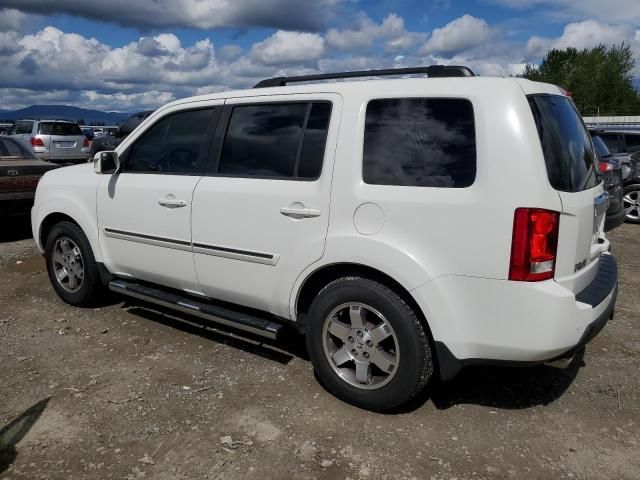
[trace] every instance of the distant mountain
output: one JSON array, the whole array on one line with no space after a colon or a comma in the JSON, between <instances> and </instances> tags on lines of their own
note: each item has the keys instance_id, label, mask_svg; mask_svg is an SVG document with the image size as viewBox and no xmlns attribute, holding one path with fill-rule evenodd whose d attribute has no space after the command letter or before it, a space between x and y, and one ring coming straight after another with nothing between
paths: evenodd
<instances>
[{"instance_id":1,"label":"distant mountain","mask_svg":"<svg viewBox=\"0 0 640 480\"><path fill-rule=\"evenodd\" d=\"M108 125L115 125L119 124L130 115L129 113L113 112L106 112L70 106L60 105L32 105L32 106L14 111L8 110L0 110L0 121L5 120L14 120L30 118L41 119L57 119L75 121L83 120L83 123L88 125L93 124L100 123Z\"/></svg>"}]
</instances>

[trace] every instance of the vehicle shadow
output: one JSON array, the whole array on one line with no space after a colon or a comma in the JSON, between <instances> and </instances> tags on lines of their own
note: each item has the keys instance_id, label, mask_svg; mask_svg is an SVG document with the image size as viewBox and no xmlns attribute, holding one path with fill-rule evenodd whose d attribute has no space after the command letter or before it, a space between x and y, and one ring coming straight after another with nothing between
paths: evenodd
<instances>
[{"instance_id":1,"label":"vehicle shadow","mask_svg":"<svg viewBox=\"0 0 640 480\"><path fill-rule=\"evenodd\" d=\"M460 404L473 404L498 409L516 410L551 404L562 396L574 381L579 371L584 365L584 349L580 349L567 369L559 369L543 365L532 367L470 367L463 369L457 377L447 382L435 382L415 404L414 409L420 406L427 400L431 400L437 409L444 410Z\"/></svg>"},{"instance_id":2,"label":"vehicle shadow","mask_svg":"<svg viewBox=\"0 0 640 480\"><path fill-rule=\"evenodd\" d=\"M32 406L0 430L0 473L4 472L15 460L17 456L16 445L29 431L44 411L51 397L47 397Z\"/></svg>"},{"instance_id":3,"label":"vehicle shadow","mask_svg":"<svg viewBox=\"0 0 640 480\"><path fill-rule=\"evenodd\" d=\"M237 331L225 326L221 326L203 319L182 313L178 314L158 308L139 304L131 304L126 301L123 306L129 313L145 319L153 321L190 334L196 335L209 341L224 344L242 351L285 365L289 363L295 357L308 360L304 337L291 328L285 328L275 341L245 332Z\"/></svg>"},{"instance_id":4,"label":"vehicle shadow","mask_svg":"<svg viewBox=\"0 0 640 480\"><path fill-rule=\"evenodd\" d=\"M32 237L30 218L28 214L22 215L0 216L0 220L3 225L0 231L0 243L4 243L17 241L27 239Z\"/></svg>"}]
</instances>

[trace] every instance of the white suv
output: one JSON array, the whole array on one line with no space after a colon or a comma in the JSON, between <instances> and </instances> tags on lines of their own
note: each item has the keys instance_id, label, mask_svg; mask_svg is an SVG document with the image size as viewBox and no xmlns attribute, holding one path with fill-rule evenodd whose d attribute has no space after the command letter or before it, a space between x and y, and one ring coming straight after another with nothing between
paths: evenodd
<instances>
[{"instance_id":1,"label":"white suv","mask_svg":"<svg viewBox=\"0 0 640 480\"><path fill-rule=\"evenodd\" d=\"M591 140L571 99L555 86L514 78L474 77L467 68L435 67L270 79L251 89L178 100L155 111L112 152L99 152L93 163L48 172L39 184L32 213L34 239L45 256L53 288L63 300L76 306L94 302L103 288L273 339L286 324L305 332L308 351L319 379L338 397L371 410L393 410L416 395L435 374L447 380L469 364L536 364L570 358L612 317L617 291L617 267L602 229L608 201L597 173ZM317 79L426 73L432 78L383 79L321 83Z\"/></svg>"}]
</instances>

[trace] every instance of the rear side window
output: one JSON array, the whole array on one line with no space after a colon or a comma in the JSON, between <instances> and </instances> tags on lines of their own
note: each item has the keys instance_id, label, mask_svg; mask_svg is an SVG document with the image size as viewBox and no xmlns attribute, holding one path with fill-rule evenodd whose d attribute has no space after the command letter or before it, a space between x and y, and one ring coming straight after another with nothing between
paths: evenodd
<instances>
[{"instance_id":1,"label":"rear side window","mask_svg":"<svg viewBox=\"0 0 640 480\"><path fill-rule=\"evenodd\" d=\"M41 122L38 127L38 133L44 135L76 136L82 136L83 134L80 128L77 124L71 123L63 123L45 122Z\"/></svg>"},{"instance_id":2,"label":"rear side window","mask_svg":"<svg viewBox=\"0 0 640 480\"><path fill-rule=\"evenodd\" d=\"M256 105L242 105L233 107L223 145L219 169L220 174L237 176L267 178L287 178L305 180L317 179L321 174L331 110L331 104L327 102L315 102L313 103L275 103Z\"/></svg>"},{"instance_id":3,"label":"rear side window","mask_svg":"<svg viewBox=\"0 0 640 480\"><path fill-rule=\"evenodd\" d=\"M611 154L606 145L600 136L593 136L592 139L593 143L596 153L599 158L605 158L611 156Z\"/></svg>"},{"instance_id":4,"label":"rear side window","mask_svg":"<svg viewBox=\"0 0 640 480\"><path fill-rule=\"evenodd\" d=\"M33 126L33 122L29 121L18 121L15 125L13 130L13 134L30 134L32 131Z\"/></svg>"},{"instance_id":5,"label":"rear side window","mask_svg":"<svg viewBox=\"0 0 640 480\"><path fill-rule=\"evenodd\" d=\"M628 153L633 153L639 151L640 151L640 133L638 134L625 134L625 139Z\"/></svg>"},{"instance_id":6,"label":"rear side window","mask_svg":"<svg viewBox=\"0 0 640 480\"><path fill-rule=\"evenodd\" d=\"M128 152L124 167L124 171L139 173L185 174L200 174L202 170L205 144L214 127L213 122L218 111L214 108L180 112L169 115L161 119L150 127L137 139Z\"/></svg>"},{"instance_id":7,"label":"rear side window","mask_svg":"<svg viewBox=\"0 0 640 480\"><path fill-rule=\"evenodd\" d=\"M567 97L551 95L534 95L528 97L529 102L536 124L544 156L549 181L554 189L566 192L576 192L592 188L598 184L598 179L596 173L595 154L590 137L572 101Z\"/></svg>"},{"instance_id":8,"label":"rear side window","mask_svg":"<svg viewBox=\"0 0 640 480\"><path fill-rule=\"evenodd\" d=\"M476 174L476 146L474 116L471 102L464 99L434 98L373 99L367 106L364 137L363 162L363 180L369 184L405 186L458 188L468 187L473 184Z\"/></svg>"},{"instance_id":9,"label":"rear side window","mask_svg":"<svg viewBox=\"0 0 640 480\"><path fill-rule=\"evenodd\" d=\"M621 151L618 138L618 134L614 133L599 133L600 138L602 139L611 153L618 153Z\"/></svg>"}]
</instances>

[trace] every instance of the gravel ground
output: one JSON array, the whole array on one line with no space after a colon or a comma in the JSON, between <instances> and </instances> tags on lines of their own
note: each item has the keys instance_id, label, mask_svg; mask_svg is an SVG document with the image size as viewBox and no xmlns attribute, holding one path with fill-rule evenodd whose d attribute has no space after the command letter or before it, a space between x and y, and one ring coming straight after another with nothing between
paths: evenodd
<instances>
[{"instance_id":1,"label":"gravel ground","mask_svg":"<svg viewBox=\"0 0 640 480\"><path fill-rule=\"evenodd\" d=\"M115 299L110 305L92 310L68 307L55 297L31 239L27 222L12 222L0 235L0 428L0 479L381 479L524 479L640 479L640 299L637 294L640 281L640 226L623 225L611 237L620 266L620 290L615 318L566 371L545 367L522 369L471 367L451 382L432 385L426 395L404 412L390 416L358 410L332 397L315 381L302 338L293 334L275 344L208 328L195 319L182 320Z\"/></svg>"}]
</instances>

